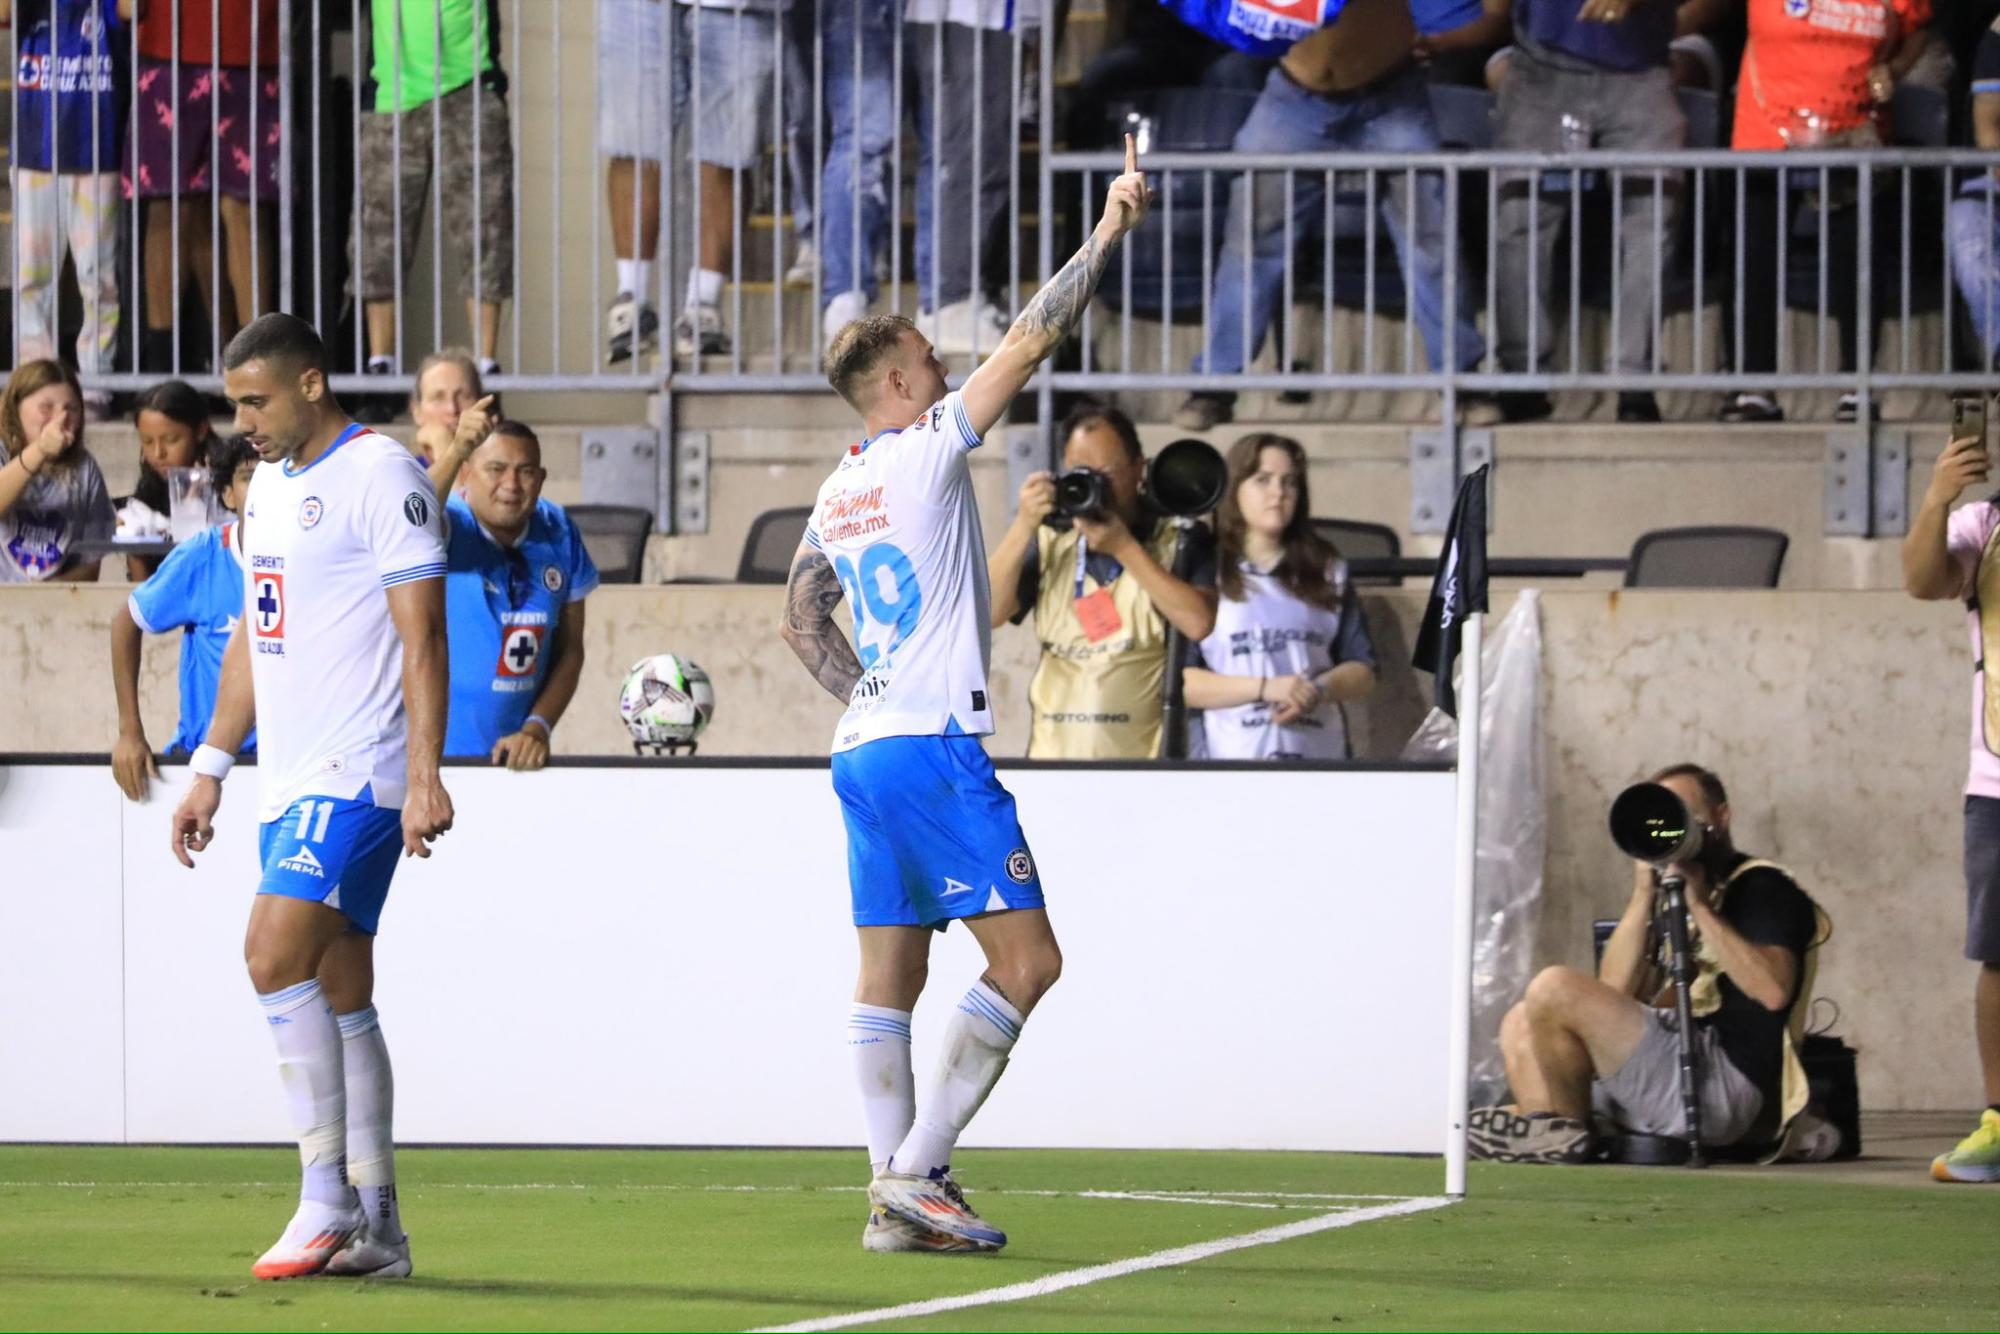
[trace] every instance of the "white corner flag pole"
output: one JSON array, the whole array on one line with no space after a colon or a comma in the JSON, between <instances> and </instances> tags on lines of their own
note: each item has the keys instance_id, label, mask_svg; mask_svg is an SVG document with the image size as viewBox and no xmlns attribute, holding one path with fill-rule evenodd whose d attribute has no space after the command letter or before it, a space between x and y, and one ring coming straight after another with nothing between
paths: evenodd
<instances>
[{"instance_id":1,"label":"white corner flag pole","mask_svg":"<svg viewBox=\"0 0 2000 1334\"><path fill-rule=\"evenodd\" d=\"M1483 674L1483 612L1469 615L1464 624L1460 660L1464 664L1459 691L1455 863L1451 914L1452 932L1449 1061L1447 1091L1446 1194L1455 1200L1466 1195L1470 1032L1478 810Z\"/></svg>"}]
</instances>

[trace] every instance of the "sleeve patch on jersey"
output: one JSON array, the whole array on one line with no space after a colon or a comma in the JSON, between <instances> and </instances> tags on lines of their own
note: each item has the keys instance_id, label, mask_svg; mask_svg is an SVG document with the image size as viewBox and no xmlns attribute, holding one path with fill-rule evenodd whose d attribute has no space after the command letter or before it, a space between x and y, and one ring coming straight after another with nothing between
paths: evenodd
<instances>
[{"instance_id":1,"label":"sleeve patch on jersey","mask_svg":"<svg viewBox=\"0 0 2000 1334\"><path fill-rule=\"evenodd\" d=\"M415 527L424 528L429 524L431 509L429 499L420 493L413 491L406 495L403 504L403 513L410 524Z\"/></svg>"}]
</instances>

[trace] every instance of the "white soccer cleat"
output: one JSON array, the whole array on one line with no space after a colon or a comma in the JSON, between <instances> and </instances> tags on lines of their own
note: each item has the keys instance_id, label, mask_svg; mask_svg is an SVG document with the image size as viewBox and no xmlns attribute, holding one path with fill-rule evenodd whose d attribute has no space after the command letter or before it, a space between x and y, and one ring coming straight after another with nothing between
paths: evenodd
<instances>
[{"instance_id":1,"label":"white soccer cleat","mask_svg":"<svg viewBox=\"0 0 2000 1334\"><path fill-rule=\"evenodd\" d=\"M994 1251L1006 1246L1006 1234L983 1219L966 1202L960 1188L948 1173L934 1178L884 1171L875 1177L869 1189L870 1204L891 1215Z\"/></svg>"},{"instance_id":2,"label":"white soccer cleat","mask_svg":"<svg viewBox=\"0 0 2000 1334\"><path fill-rule=\"evenodd\" d=\"M829 345L846 325L865 316L868 310L867 296L861 291L850 291L835 295L827 302L822 313L822 338Z\"/></svg>"},{"instance_id":3,"label":"white soccer cleat","mask_svg":"<svg viewBox=\"0 0 2000 1334\"><path fill-rule=\"evenodd\" d=\"M862 1238L863 1250L876 1253L919 1252L942 1253L990 1253L996 1249L898 1217L877 1206L872 1208Z\"/></svg>"},{"instance_id":4,"label":"white soccer cleat","mask_svg":"<svg viewBox=\"0 0 2000 1334\"><path fill-rule=\"evenodd\" d=\"M356 1236L341 1250L330 1259L322 1272L326 1276L392 1278L408 1278L412 1272L411 1255L408 1235L393 1243L368 1235L365 1231Z\"/></svg>"},{"instance_id":5,"label":"white soccer cleat","mask_svg":"<svg viewBox=\"0 0 2000 1334\"><path fill-rule=\"evenodd\" d=\"M340 1208L314 1203L302 1203L282 1236L252 1267L255 1278L269 1280L305 1277L321 1273L332 1259L363 1231L366 1217L358 1207Z\"/></svg>"}]
</instances>

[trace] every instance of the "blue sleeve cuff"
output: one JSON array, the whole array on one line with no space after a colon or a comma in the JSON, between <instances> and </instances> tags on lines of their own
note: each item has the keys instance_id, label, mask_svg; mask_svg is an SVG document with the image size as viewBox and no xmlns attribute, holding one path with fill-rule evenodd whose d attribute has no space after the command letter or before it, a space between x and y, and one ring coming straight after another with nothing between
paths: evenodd
<instances>
[{"instance_id":1,"label":"blue sleeve cuff","mask_svg":"<svg viewBox=\"0 0 2000 1334\"><path fill-rule=\"evenodd\" d=\"M978 448L982 443L980 437L973 430L964 406L962 396L953 395L953 416L961 435L964 448L969 450Z\"/></svg>"},{"instance_id":2,"label":"blue sleeve cuff","mask_svg":"<svg viewBox=\"0 0 2000 1334\"><path fill-rule=\"evenodd\" d=\"M381 583L384 589L412 582L444 577L447 571L446 563L440 561L406 568L402 570L386 573L381 576Z\"/></svg>"}]
</instances>

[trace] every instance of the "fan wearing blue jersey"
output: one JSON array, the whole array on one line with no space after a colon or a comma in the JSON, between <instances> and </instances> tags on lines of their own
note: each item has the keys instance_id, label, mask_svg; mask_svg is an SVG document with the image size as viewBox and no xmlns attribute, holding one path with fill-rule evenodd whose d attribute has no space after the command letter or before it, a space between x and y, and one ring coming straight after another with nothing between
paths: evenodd
<instances>
[{"instance_id":1,"label":"fan wearing blue jersey","mask_svg":"<svg viewBox=\"0 0 2000 1334\"><path fill-rule=\"evenodd\" d=\"M461 415L459 432L442 462L431 469L448 522L446 600L451 659L451 697L445 744L446 756L483 758L516 771L538 770L547 762L552 732L573 698L583 668L585 599L598 585L598 573L574 521L560 507L539 497L546 476L537 435L523 423L504 419L486 430L485 401ZM468 429L476 435L475 448L460 451ZM463 495L452 495L453 484L463 475Z\"/></svg>"},{"instance_id":2,"label":"fan wearing blue jersey","mask_svg":"<svg viewBox=\"0 0 2000 1334\"><path fill-rule=\"evenodd\" d=\"M373 940L399 854L428 857L429 843L451 827L454 809L439 774L448 696L443 518L430 480L405 446L350 421L327 388L325 348L311 326L293 316L270 313L250 323L225 348L223 386L236 409L235 425L264 463L254 472L244 515L244 613L226 647L213 721L189 763L194 775L172 821L171 849L184 866L211 843L224 780L253 723L258 728L262 874L250 915L243 952L274 1042L301 1153L303 1181L299 1208L280 1238L252 1267L257 1278L290 1278L322 1273L402 1277L412 1269L395 1193L391 1066L373 1002Z\"/></svg>"},{"instance_id":3,"label":"fan wearing blue jersey","mask_svg":"<svg viewBox=\"0 0 2000 1334\"><path fill-rule=\"evenodd\" d=\"M990 604L985 553L967 456L1079 321L1121 238L1141 221L1149 200L1133 141L1126 136L1126 171L1112 182L1101 220L1085 244L1029 303L991 357L952 394L932 345L906 317L875 316L850 323L829 343L824 365L830 383L863 419L863 438L849 448L823 487L792 565L781 634L820 684L847 706L833 740L832 779L845 816L852 901L862 963L847 1034L864 1107L873 1176L864 1248L885 1251L998 1250L1007 1237L970 1208L948 1170L957 1140L1001 1075L1026 1017L1060 974L1061 958L1013 799L998 782L979 738L993 730L989 704ZM931 936L955 919L964 921L986 955L987 969L959 1003L945 1037L943 1063L919 1104L910 1063L910 1015L926 980ZM834 619L843 597L850 603L852 641Z\"/></svg>"},{"instance_id":4,"label":"fan wearing blue jersey","mask_svg":"<svg viewBox=\"0 0 2000 1334\"><path fill-rule=\"evenodd\" d=\"M160 776L138 707L141 652L144 635L182 631L179 665L179 725L167 753L176 756L190 755L205 736L214 708L224 649L244 607L244 578L241 556L241 518L257 457L247 442L235 436L213 447L208 464L221 485L220 500L237 517L175 547L158 569L130 594L111 626L111 660L120 731L112 752L113 777L130 800L146 801L151 779ZM255 752L254 732L244 740L244 753Z\"/></svg>"}]
</instances>

